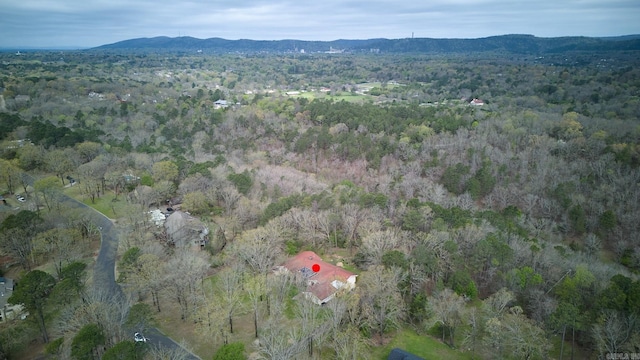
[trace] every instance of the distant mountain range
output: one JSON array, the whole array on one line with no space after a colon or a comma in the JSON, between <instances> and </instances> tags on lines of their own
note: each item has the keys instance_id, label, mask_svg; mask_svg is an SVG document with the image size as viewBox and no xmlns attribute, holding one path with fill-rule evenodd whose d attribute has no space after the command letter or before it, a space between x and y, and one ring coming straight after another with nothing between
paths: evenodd
<instances>
[{"instance_id":1,"label":"distant mountain range","mask_svg":"<svg viewBox=\"0 0 640 360\"><path fill-rule=\"evenodd\" d=\"M592 37L568 37L542 38L531 35L503 35L473 39L444 39L422 38L352 40L317 41L289 40L228 40L220 38L199 39L191 37L160 37L131 39L94 48L91 50L111 50L148 51L222 53L271 53L302 52L306 53L329 52L337 53L341 52L354 53L372 52L377 53L461 53L498 52L516 54L537 54L560 53L569 51L598 52L633 50L640 50L640 35L596 38Z\"/></svg>"}]
</instances>

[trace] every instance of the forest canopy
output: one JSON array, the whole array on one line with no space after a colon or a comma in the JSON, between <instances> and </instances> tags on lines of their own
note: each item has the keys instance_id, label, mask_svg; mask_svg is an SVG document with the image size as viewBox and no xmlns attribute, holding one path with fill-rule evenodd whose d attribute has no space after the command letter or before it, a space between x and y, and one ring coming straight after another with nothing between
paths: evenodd
<instances>
[{"instance_id":1,"label":"forest canopy","mask_svg":"<svg viewBox=\"0 0 640 360\"><path fill-rule=\"evenodd\" d=\"M613 353L637 353L640 348L640 279L640 70L637 51L567 51L536 56L524 53L422 54L204 54L110 51L0 54L0 195L0 249L4 268L28 283L44 278L46 287L24 302L36 321L10 323L6 334L26 334L11 342L2 337L4 353L18 355L33 338L58 356L112 356L117 349L152 358L155 353L138 354L129 334L131 326L177 328L201 357L245 358L251 354L272 359L332 357L354 359L385 356L399 337L444 344L450 356L522 358L601 358ZM272 275L271 269L306 249L357 274L356 288L319 307L304 301L305 283ZM111 301L84 286L85 262L90 272L101 230L90 216L65 206L68 197L82 201L112 220L119 235L116 279L132 303ZM150 221L150 212L164 213L159 224ZM165 327L154 318L168 319L181 326ZM198 231L195 241L178 234ZM14 300L28 296L20 290Z\"/></svg>"}]
</instances>

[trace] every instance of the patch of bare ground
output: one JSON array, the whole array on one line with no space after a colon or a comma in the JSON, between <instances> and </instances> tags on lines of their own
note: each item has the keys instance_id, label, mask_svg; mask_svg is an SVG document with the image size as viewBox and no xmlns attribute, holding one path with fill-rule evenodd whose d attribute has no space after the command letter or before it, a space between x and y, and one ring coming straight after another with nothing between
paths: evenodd
<instances>
[{"instance_id":1,"label":"patch of bare ground","mask_svg":"<svg viewBox=\"0 0 640 360\"><path fill-rule=\"evenodd\" d=\"M33 340L26 348L24 351L16 355L16 360L35 360L46 359L44 354L45 344L40 340Z\"/></svg>"}]
</instances>

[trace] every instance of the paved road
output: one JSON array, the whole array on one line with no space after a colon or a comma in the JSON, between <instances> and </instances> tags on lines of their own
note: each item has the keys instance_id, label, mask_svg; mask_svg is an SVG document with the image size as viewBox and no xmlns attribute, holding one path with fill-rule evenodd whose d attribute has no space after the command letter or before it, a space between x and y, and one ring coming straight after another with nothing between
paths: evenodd
<instances>
[{"instance_id":1,"label":"paved road","mask_svg":"<svg viewBox=\"0 0 640 360\"><path fill-rule=\"evenodd\" d=\"M95 265L93 282L96 287L108 290L110 294L116 298L125 296L120 286L115 280L115 266L119 237L117 229L111 220L96 210L68 196L64 195L63 201L65 205L83 210L91 219L92 223L100 229L101 237L101 247ZM188 354L184 359L195 360L202 360L184 348L170 338L164 335L157 329L149 329L145 335L150 339L148 342L151 346L160 346L172 349L181 349ZM30 181L30 185L33 185L34 179L29 176ZM133 341L133 332L131 332L131 338Z\"/></svg>"}]
</instances>

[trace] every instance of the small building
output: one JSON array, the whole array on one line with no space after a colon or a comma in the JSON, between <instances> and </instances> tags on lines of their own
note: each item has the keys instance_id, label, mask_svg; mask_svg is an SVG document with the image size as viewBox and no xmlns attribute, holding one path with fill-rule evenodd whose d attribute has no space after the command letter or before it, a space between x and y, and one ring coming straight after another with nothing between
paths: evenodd
<instances>
[{"instance_id":1,"label":"small building","mask_svg":"<svg viewBox=\"0 0 640 360\"><path fill-rule=\"evenodd\" d=\"M298 280L306 282L307 289L304 293L306 297L315 303L321 305L326 303L335 297L339 290L352 290L355 286L356 279L357 275L335 265L323 261L318 255L311 251L304 251L286 261L285 263L277 268L277 272L293 274Z\"/></svg>"},{"instance_id":2,"label":"small building","mask_svg":"<svg viewBox=\"0 0 640 360\"><path fill-rule=\"evenodd\" d=\"M169 244L179 247L192 246L199 249L205 246L209 240L209 229L204 223L187 213L180 211L175 211L165 219L164 225L168 238Z\"/></svg>"},{"instance_id":3,"label":"small building","mask_svg":"<svg viewBox=\"0 0 640 360\"><path fill-rule=\"evenodd\" d=\"M220 99L214 102L214 109L227 108L228 106L228 104L227 100L224 100Z\"/></svg>"},{"instance_id":4,"label":"small building","mask_svg":"<svg viewBox=\"0 0 640 360\"><path fill-rule=\"evenodd\" d=\"M133 184L131 183L138 184L140 181L140 177L135 175L131 173L125 173L122 175L125 183L128 184Z\"/></svg>"},{"instance_id":5,"label":"small building","mask_svg":"<svg viewBox=\"0 0 640 360\"><path fill-rule=\"evenodd\" d=\"M469 102L469 105L474 106L480 106L484 105L484 101L480 99L476 98L475 98Z\"/></svg>"},{"instance_id":6,"label":"small building","mask_svg":"<svg viewBox=\"0 0 640 360\"><path fill-rule=\"evenodd\" d=\"M11 305L6 302L11 296L13 292L14 283L12 279L0 277L0 323L15 319L19 317L23 319L26 317L23 306L19 304L15 305Z\"/></svg>"}]
</instances>

